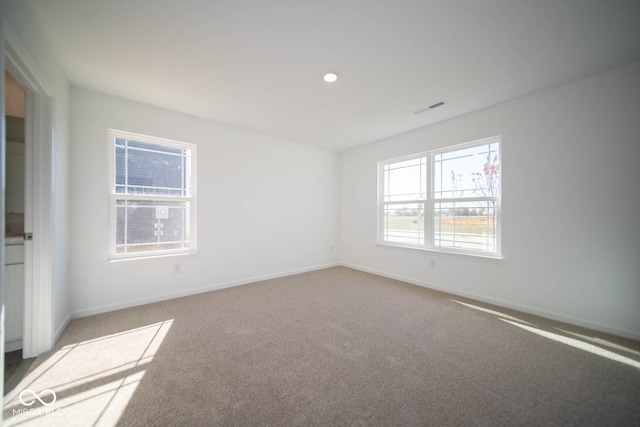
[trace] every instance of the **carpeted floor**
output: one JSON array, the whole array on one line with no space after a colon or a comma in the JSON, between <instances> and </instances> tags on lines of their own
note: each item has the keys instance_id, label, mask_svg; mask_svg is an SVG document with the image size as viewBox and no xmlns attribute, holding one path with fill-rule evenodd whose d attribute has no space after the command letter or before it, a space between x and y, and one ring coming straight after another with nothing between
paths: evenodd
<instances>
[{"instance_id":1,"label":"carpeted floor","mask_svg":"<svg viewBox=\"0 0 640 427\"><path fill-rule=\"evenodd\" d=\"M337 267L94 316L72 321L53 350L36 359L28 375L5 400L4 417L6 426L55 425L66 426L113 425L165 426L336 425L479 425L483 426L546 425L640 425L640 343L527 315L341 267Z\"/></svg>"},{"instance_id":2,"label":"carpeted floor","mask_svg":"<svg viewBox=\"0 0 640 427\"><path fill-rule=\"evenodd\" d=\"M5 395L12 391L24 377L35 358L22 359L22 350L15 350L4 354L4 393Z\"/></svg>"}]
</instances>

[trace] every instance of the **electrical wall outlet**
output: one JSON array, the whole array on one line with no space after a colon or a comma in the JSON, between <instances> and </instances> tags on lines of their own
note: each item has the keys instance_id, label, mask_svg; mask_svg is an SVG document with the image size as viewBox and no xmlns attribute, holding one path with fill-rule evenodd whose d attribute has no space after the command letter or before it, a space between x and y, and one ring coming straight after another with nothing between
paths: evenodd
<instances>
[{"instance_id":1,"label":"electrical wall outlet","mask_svg":"<svg viewBox=\"0 0 640 427\"><path fill-rule=\"evenodd\" d=\"M181 273L181 263L177 263L175 264L174 265L174 273Z\"/></svg>"}]
</instances>

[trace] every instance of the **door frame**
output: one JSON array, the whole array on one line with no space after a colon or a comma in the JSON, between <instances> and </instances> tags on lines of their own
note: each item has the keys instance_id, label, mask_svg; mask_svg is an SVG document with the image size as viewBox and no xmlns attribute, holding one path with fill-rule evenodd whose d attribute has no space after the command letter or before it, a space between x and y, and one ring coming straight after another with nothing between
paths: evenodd
<instances>
[{"instance_id":1,"label":"door frame","mask_svg":"<svg viewBox=\"0 0 640 427\"><path fill-rule=\"evenodd\" d=\"M26 91L25 140L25 232L33 232L33 240L25 242L25 266L23 350L23 358L34 357L52 348L54 339L54 330L52 299L53 271L52 259L54 212L53 170L54 150L54 100L50 86L26 50L5 21L2 26L4 67Z\"/></svg>"}]
</instances>

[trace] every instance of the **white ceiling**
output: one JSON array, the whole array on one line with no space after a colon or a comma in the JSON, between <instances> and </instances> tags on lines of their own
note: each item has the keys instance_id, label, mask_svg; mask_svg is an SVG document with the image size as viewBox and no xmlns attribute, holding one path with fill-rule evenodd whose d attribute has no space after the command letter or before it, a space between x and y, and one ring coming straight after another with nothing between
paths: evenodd
<instances>
[{"instance_id":1,"label":"white ceiling","mask_svg":"<svg viewBox=\"0 0 640 427\"><path fill-rule=\"evenodd\" d=\"M83 87L295 141L341 151L621 65L640 59L640 0L322 0L28 0L36 18L72 84ZM320 80L324 70L338 69L341 79L331 86ZM446 100L446 106L417 115L413 111L439 100Z\"/></svg>"}]
</instances>

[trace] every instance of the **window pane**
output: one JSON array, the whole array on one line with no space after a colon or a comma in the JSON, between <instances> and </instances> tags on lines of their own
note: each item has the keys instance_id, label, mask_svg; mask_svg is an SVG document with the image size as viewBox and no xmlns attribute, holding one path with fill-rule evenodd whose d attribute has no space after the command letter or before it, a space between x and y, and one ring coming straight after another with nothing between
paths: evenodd
<instances>
[{"instance_id":1,"label":"window pane","mask_svg":"<svg viewBox=\"0 0 640 427\"><path fill-rule=\"evenodd\" d=\"M497 253L497 210L495 201L484 201L478 202L435 203L434 216L434 247L461 249L493 253Z\"/></svg>"},{"instance_id":2,"label":"window pane","mask_svg":"<svg viewBox=\"0 0 640 427\"><path fill-rule=\"evenodd\" d=\"M154 151L174 154L181 155L184 149L165 145L155 144L152 143L133 140L126 140L128 147Z\"/></svg>"},{"instance_id":3,"label":"window pane","mask_svg":"<svg viewBox=\"0 0 640 427\"><path fill-rule=\"evenodd\" d=\"M424 203L416 203L414 204L388 204L384 206L384 241L389 242L410 244L413 245L424 245Z\"/></svg>"},{"instance_id":4,"label":"window pane","mask_svg":"<svg viewBox=\"0 0 640 427\"><path fill-rule=\"evenodd\" d=\"M427 191L426 186L427 160L426 156L414 159L384 165L383 173L384 191L384 201L421 200L425 200Z\"/></svg>"},{"instance_id":5,"label":"window pane","mask_svg":"<svg viewBox=\"0 0 640 427\"><path fill-rule=\"evenodd\" d=\"M191 150L116 138L115 150L116 170L115 179L116 193L178 196L189 196L189 177L187 167L190 161Z\"/></svg>"},{"instance_id":6,"label":"window pane","mask_svg":"<svg viewBox=\"0 0 640 427\"><path fill-rule=\"evenodd\" d=\"M115 153L115 162L116 160L115 169L115 178L116 180L115 185L116 193L125 193L126 189L125 184L125 163L126 165L125 156L125 148L121 146L116 146Z\"/></svg>"},{"instance_id":7,"label":"window pane","mask_svg":"<svg viewBox=\"0 0 640 427\"><path fill-rule=\"evenodd\" d=\"M445 198L452 198L492 196L499 196L500 170L499 143L493 143L434 155L434 195L436 199Z\"/></svg>"},{"instance_id":8,"label":"window pane","mask_svg":"<svg viewBox=\"0 0 640 427\"><path fill-rule=\"evenodd\" d=\"M116 204L116 253L126 253L165 250L169 249L190 248L190 218L189 214L190 206L189 201L168 202L129 200L117 199Z\"/></svg>"}]
</instances>

